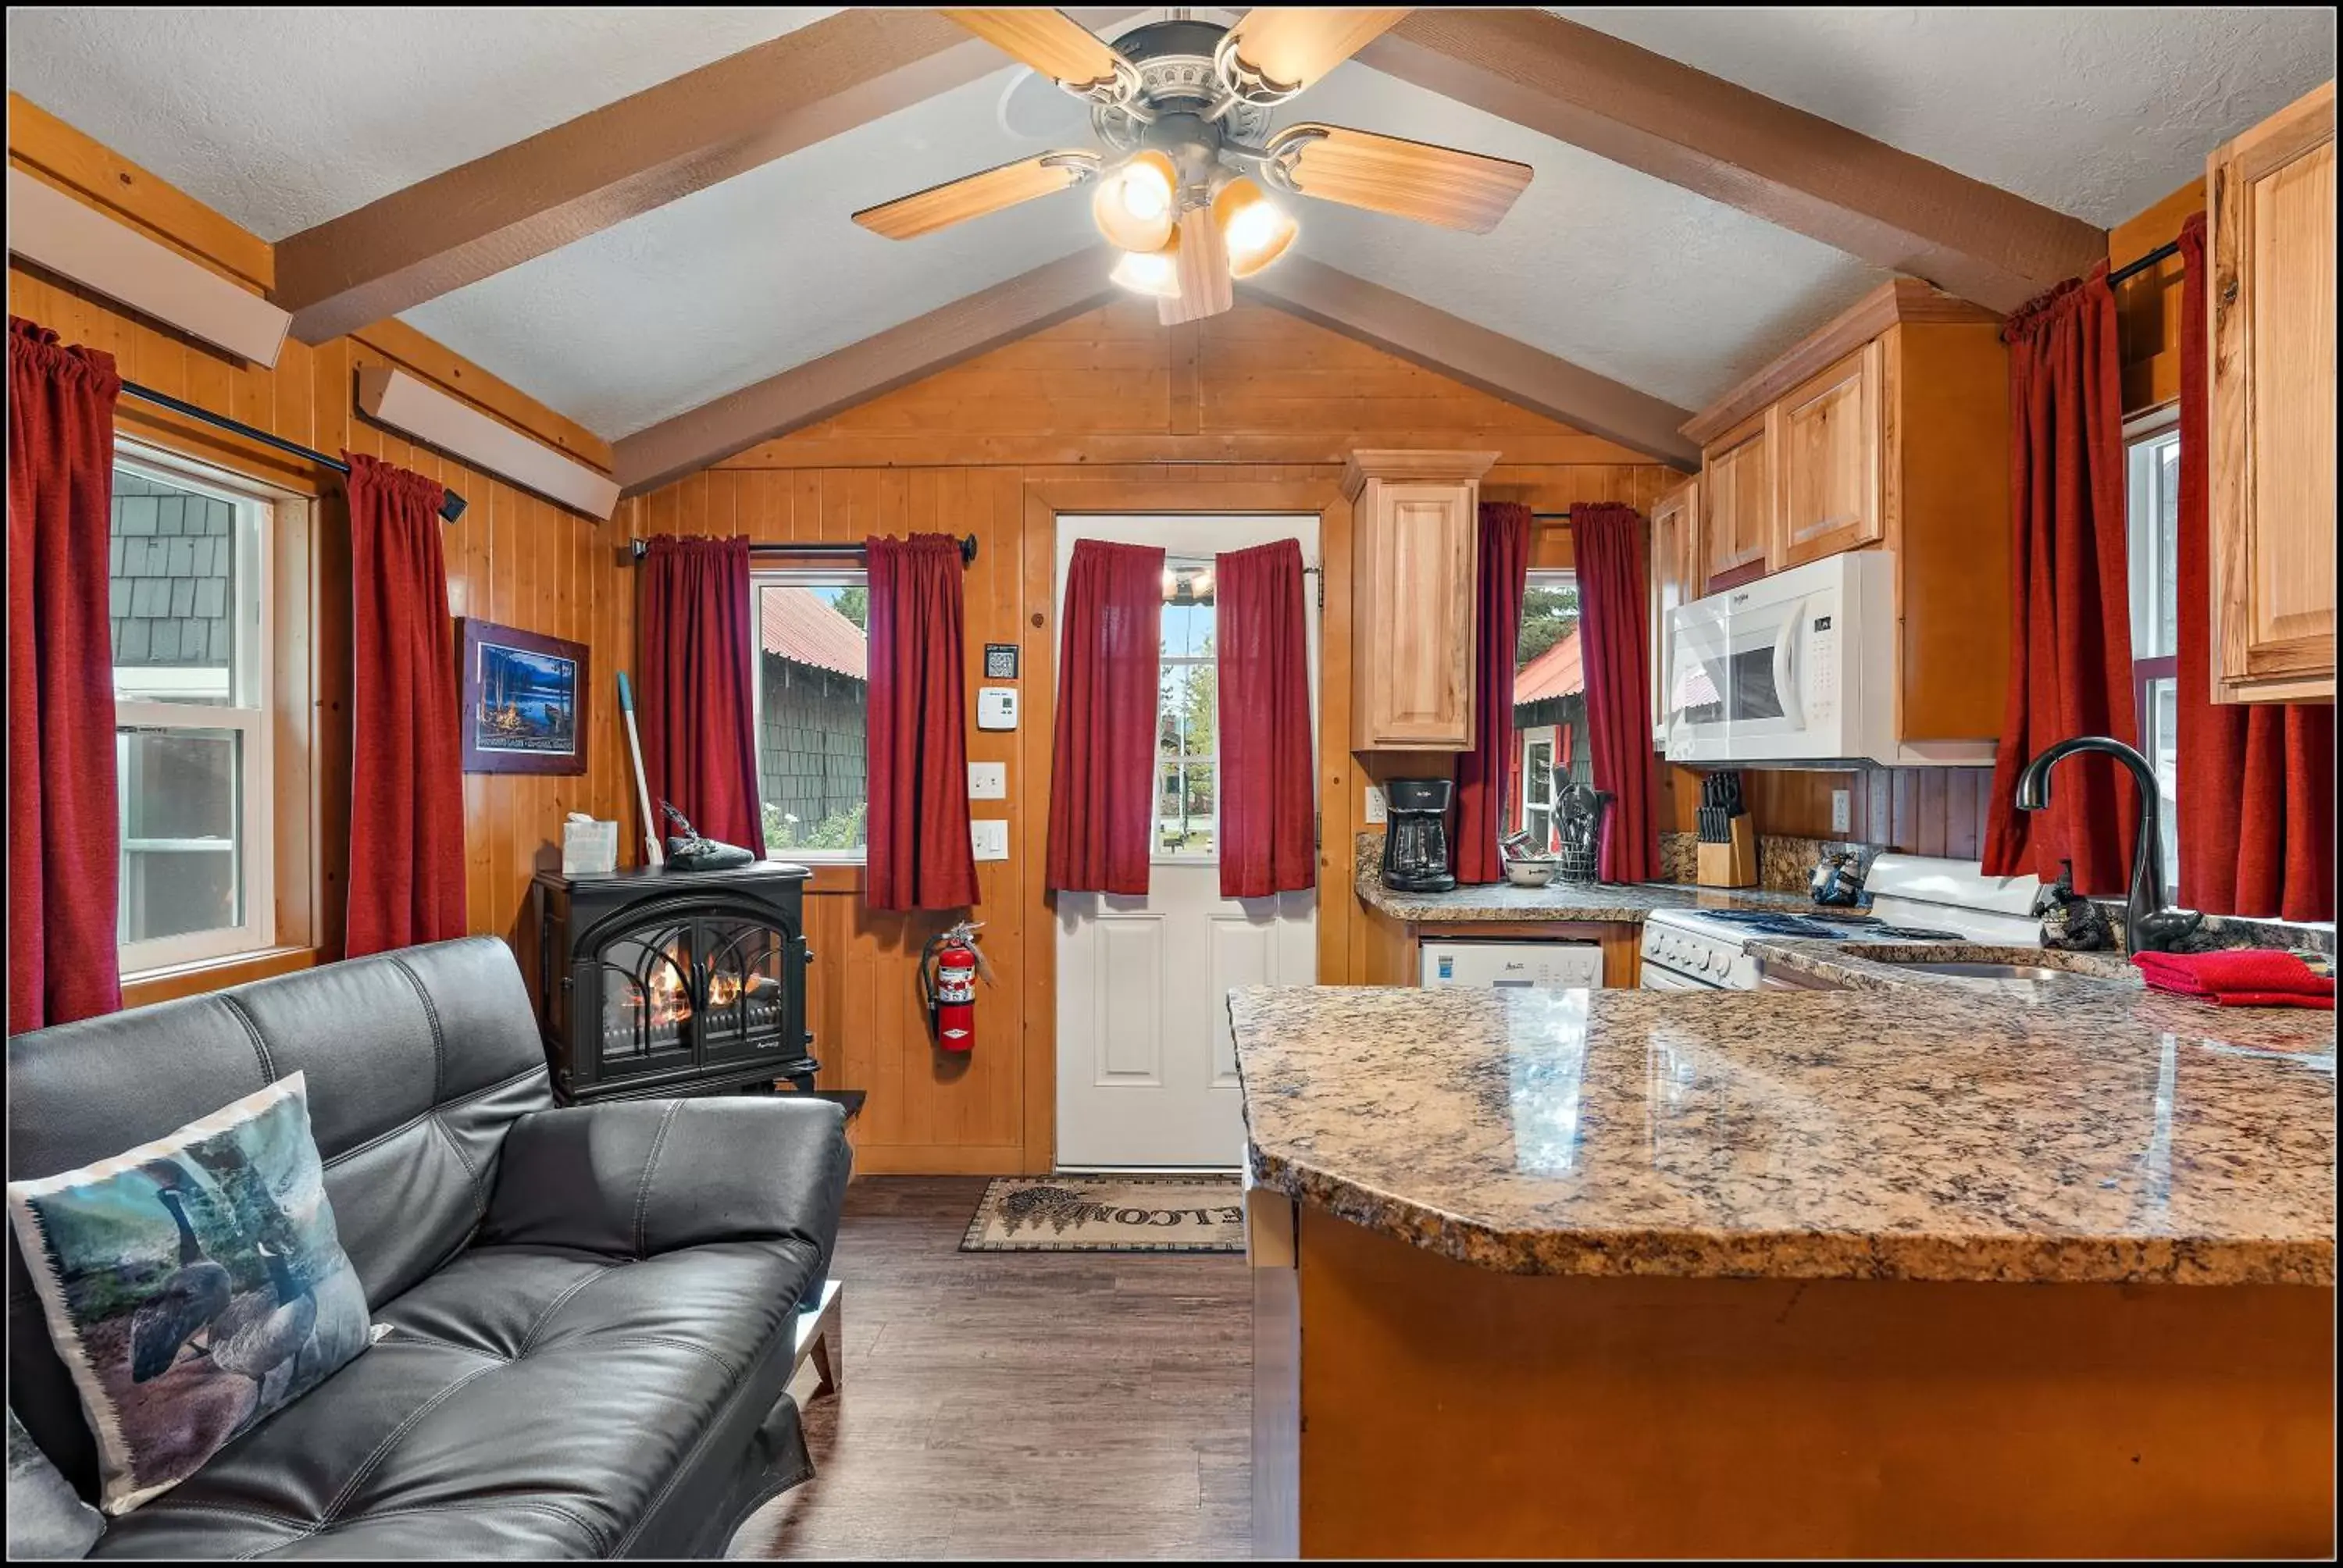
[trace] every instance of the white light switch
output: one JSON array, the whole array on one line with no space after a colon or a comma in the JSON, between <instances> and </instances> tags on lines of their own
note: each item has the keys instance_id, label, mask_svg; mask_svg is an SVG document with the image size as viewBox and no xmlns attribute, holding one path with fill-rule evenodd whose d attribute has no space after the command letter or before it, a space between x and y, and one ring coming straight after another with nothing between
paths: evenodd
<instances>
[{"instance_id":1,"label":"white light switch","mask_svg":"<svg viewBox=\"0 0 2343 1568\"><path fill-rule=\"evenodd\" d=\"M1006 799L1006 764L998 762L971 762L969 766L969 795L971 799Z\"/></svg>"},{"instance_id":2,"label":"white light switch","mask_svg":"<svg viewBox=\"0 0 2343 1568\"><path fill-rule=\"evenodd\" d=\"M1364 821L1370 825L1387 823L1387 803L1384 790L1380 785L1369 783L1365 786L1364 805Z\"/></svg>"},{"instance_id":3,"label":"white light switch","mask_svg":"<svg viewBox=\"0 0 2343 1568\"><path fill-rule=\"evenodd\" d=\"M1835 789L1832 793L1832 831L1843 834L1851 830L1851 791L1845 789Z\"/></svg>"},{"instance_id":4,"label":"white light switch","mask_svg":"<svg viewBox=\"0 0 2343 1568\"><path fill-rule=\"evenodd\" d=\"M1009 856L1008 822L1004 819L973 819L970 824L973 857L977 861L1005 860Z\"/></svg>"},{"instance_id":5,"label":"white light switch","mask_svg":"<svg viewBox=\"0 0 2343 1568\"><path fill-rule=\"evenodd\" d=\"M977 726L980 730L1013 730L1017 728L1018 695L1016 689L1004 687L982 687L978 690Z\"/></svg>"}]
</instances>

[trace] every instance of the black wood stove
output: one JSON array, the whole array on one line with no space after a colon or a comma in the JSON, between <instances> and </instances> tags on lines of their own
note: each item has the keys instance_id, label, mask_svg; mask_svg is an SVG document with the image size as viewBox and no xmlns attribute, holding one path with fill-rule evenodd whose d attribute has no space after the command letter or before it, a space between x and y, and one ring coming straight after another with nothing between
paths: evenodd
<instances>
[{"instance_id":1,"label":"black wood stove","mask_svg":"<svg viewBox=\"0 0 2343 1568\"><path fill-rule=\"evenodd\" d=\"M565 1102L748 1090L785 1080L809 1091L817 1068L805 1026L805 992L809 954L802 931L802 889L810 873L805 867L761 861L732 871L685 872L643 868L574 877L542 871L534 879L539 910L538 1013L556 1093Z\"/></svg>"}]
</instances>

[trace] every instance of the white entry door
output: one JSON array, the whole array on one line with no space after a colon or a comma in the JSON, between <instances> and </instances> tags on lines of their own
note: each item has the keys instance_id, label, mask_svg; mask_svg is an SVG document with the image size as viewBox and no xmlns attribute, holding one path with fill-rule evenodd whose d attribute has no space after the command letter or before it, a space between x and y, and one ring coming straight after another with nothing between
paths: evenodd
<instances>
[{"instance_id":1,"label":"white entry door","mask_svg":"<svg viewBox=\"0 0 2343 1568\"><path fill-rule=\"evenodd\" d=\"M1068 892L1057 894L1057 1164L1067 1169L1153 1167L1235 1168L1242 1163L1243 1135L1239 1080L1224 999L1232 986L1315 983L1315 892L1300 891L1261 900L1225 900L1219 895L1216 622L1210 578L1214 554L1289 538L1299 540L1306 564L1318 563L1318 517L1302 516L1059 517L1055 586L1061 625L1067 569L1075 543L1086 538L1162 547L1168 557L1149 893L1143 897ZM1316 578L1305 578L1314 759L1319 654Z\"/></svg>"}]
</instances>

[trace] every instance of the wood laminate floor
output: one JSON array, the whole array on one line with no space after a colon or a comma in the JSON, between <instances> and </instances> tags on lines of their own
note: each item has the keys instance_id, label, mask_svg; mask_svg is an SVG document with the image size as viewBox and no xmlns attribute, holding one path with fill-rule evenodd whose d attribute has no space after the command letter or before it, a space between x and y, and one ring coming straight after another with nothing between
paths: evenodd
<instances>
[{"instance_id":1,"label":"wood laminate floor","mask_svg":"<svg viewBox=\"0 0 2343 1568\"><path fill-rule=\"evenodd\" d=\"M852 1557L1070 1558L1238 1557L1248 1553L1251 1302L1243 1257L1232 1254L960 1253L956 1247L985 1184L980 1178L872 1178L850 1185L833 1271L844 1283L844 1387L838 1396L806 1401L810 1365L798 1385L818 1477L749 1520L733 1542L736 1557Z\"/></svg>"}]
</instances>

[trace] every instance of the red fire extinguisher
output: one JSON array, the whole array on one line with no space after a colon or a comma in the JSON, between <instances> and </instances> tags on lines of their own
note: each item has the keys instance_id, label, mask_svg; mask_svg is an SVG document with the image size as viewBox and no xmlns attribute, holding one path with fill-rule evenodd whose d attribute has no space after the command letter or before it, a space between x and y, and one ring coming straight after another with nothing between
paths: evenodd
<instances>
[{"instance_id":1,"label":"red fire extinguisher","mask_svg":"<svg viewBox=\"0 0 2343 1568\"><path fill-rule=\"evenodd\" d=\"M990 969L973 937L982 922L962 921L932 938L925 947L919 974L922 999L928 1010L935 1044L945 1051L964 1052L972 1050L973 1041L975 981L980 974L988 985L992 982Z\"/></svg>"}]
</instances>

